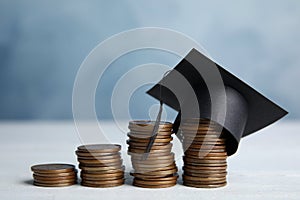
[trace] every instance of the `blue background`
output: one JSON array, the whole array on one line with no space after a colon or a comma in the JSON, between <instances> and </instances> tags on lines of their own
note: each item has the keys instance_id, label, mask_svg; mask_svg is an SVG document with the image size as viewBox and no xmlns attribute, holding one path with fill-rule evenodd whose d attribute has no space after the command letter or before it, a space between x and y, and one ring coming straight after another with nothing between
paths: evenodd
<instances>
[{"instance_id":1,"label":"blue background","mask_svg":"<svg viewBox=\"0 0 300 200\"><path fill-rule=\"evenodd\" d=\"M290 112L288 118L293 119L300 117L299 101L300 97L299 87L300 83L300 0L287 0L283 1L267 0L191 1L174 0L166 1L134 1L124 0L120 1L78 0L0 0L0 119L8 120L15 119L72 119L72 89L76 74L82 61L97 44L114 34L130 29L147 26L170 28L183 33L193 38L202 45L217 62ZM100 98L105 100L103 104L97 106L97 112L101 113L101 118L107 119L111 118L110 104L111 90L116 80L109 78L121 76L120 71L116 67L106 74L106 82L101 85L102 90L98 92L96 100ZM139 64L151 62L156 62L166 64L172 67L180 60L176 57L155 51L146 51L141 54L128 55L123 61L130 68L137 59ZM144 104L151 102L146 95L142 95L142 89L133 102L133 115L140 118L145 117Z\"/></svg>"}]
</instances>

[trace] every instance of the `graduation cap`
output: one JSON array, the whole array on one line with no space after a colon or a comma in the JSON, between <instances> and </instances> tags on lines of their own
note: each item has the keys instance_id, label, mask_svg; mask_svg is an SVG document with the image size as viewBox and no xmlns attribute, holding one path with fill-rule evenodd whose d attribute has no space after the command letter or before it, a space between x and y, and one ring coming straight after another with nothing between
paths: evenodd
<instances>
[{"instance_id":1,"label":"graduation cap","mask_svg":"<svg viewBox=\"0 0 300 200\"><path fill-rule=\"evenodd\" d=\"M231 155L235 153L238 147L239 142L242 137L249 135L271 124L286 115L286 111L268 99L254 89L210 59L193 48L182 61L172 70L157 84L147 92L150 95L179 112L174 124L174 128L176 132L180 124L181 119L190 118L203 118L211 120L222 126L227 131L226 142L227 155ZM149 143L149 150L152 144Z\"/></svg>"}]
</instances>

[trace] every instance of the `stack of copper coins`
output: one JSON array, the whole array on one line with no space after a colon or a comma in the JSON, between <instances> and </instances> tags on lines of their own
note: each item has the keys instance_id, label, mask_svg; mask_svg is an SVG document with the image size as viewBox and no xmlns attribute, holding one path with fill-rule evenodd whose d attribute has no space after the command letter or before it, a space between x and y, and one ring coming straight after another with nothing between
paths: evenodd
<instances>
[{"instance_id":1,"label":"stack of copper coins","mask_svg":"<svg viewBox=\"0 0 300 200\"><path fill-rule=\"evenodd\" d=\"M127 140L128 148L128 153L131 157L132 165L134 170L130 174L134 176L133 185L135 186L147 188L161 188L174 186L176 184L178 176L177 172L178 170L174 158L174 153L171 152L172 147L172 143L169 143L173 140L172 135L172 123L164 122L160 122L158 128L156 137L154 141L151 149L149 153L145 153L151 137L153 133L155 122L151 121L130 121L129 126L130 131L128 134L129 140Z\"/></svg>"},{"instance_id":2,"label":"stack of copper coins","mask_svg":"<svg viewBox=\"0 0 300 200\"><path fill-rule=\"evenodd\" d=\"M33 184L37 186L48 187L60 187L73 185L77 183L77 172L74 165L66 164L42 164L38 165L35 165L30 168L34 172L33 175L34 180Z\"/></svg>"},{"instance_id":3,"label":"stack of copper coins","mask_svg":"<svg viewBox=\"0 0 300 200\"><path fill-rule=\"evenodd\" d=\"M187 186L203 188L212 188L221 187L226 185L227 165L226 161L227 157L224 135L222 127L215 123L209 120L203 119L188 119L182 121L181 126L181 130L183 137L183 148L185 151L183 159L184 161L184 165L183 184Z\"/></svg>"},{"instance_id":4,"label":"stack of copper coins","mask_svg":"<svg viewBox=\"0 0 300 200\"><path fill-rule=\"evenodd\" d=\"M91 187L110 187L119 186L124 184L124 172L125 168L122 164L121 153L120 155L121 146L116 144L96 144L94 145L85 145L77 147L76 153L79 163L79 167L81 170L80 176L82 180L80 185Z\"/></svg>"}]
</instances>

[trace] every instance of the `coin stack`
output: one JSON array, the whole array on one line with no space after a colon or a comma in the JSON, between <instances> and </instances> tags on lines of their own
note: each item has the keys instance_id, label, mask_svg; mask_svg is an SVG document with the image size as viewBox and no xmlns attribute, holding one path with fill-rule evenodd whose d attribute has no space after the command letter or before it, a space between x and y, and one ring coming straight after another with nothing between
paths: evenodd
<instances>
[{"instance_id":1,"label":"coin stack","mask_svg":"<svg viewBox=\"0 0 300 200\"><path fill-rule=\"evenodd\" d=\"M176 184L178 176L177 172L178 170L174 158L174 153L171 152L172 147L172 143L170 143L172 140L172 123L166 122L160 122L158 127L157 134L152 147L149 153L145 154L148 145L154 129L155 121L143 121L130 121L129 126L130 131L128 134L129 140L127 140L128 148L128 153L131 157L132 165L134 170L130 174L134 176L133 185L135 186L147 188L162 188L174 186Z\"/></svg>"},{"instance_id":2,"label":"coin stack","mask_svg":"<svg viewBox=\"0 0 300 200\"><path fill-rule=\"evenodd\" d=\"M123 160L121 159L121 155L119 151L121 150L121 146L116 144L95 144L93 145L85 145L77 147L76 153L79 163L79 167L81 170L80 176L82 180L80 185L91 187L102 187L100 188L109 187L119 186L124 184L124 172L125 168L122 164Z\"/></svg>"},{"instance_id":3,"label":"coin stack","mask_svg":"<svg viewBox=\"0 0 300 200\"><path fill-rule=\"evenodd\" d=\"M39 165L35 165L30 168L33 172L33 176L34 180L33 184L37 186L48 187L58 187L69 186L77 183L77 172L74 165L66 164L41 164Z\"/></svg>"},{"instance_id":4,"label":"coin stack","mask_svg":"<svg viewBox=\"0 0 300 200\"><path fill-rule=\"evenodd\" d=\"M214 188L221 187L226 185L227 165L226 158L227 160L227 155L226 151L225 140L223 137L224 133L222 127L212 121L204 119L190 119L182 121L181 125L181 130L183 137L183 149L185 150L185 154L183 158L184 164L183 184L187 186L193 187L204 188Z\"/></svg>"}]
</instances>

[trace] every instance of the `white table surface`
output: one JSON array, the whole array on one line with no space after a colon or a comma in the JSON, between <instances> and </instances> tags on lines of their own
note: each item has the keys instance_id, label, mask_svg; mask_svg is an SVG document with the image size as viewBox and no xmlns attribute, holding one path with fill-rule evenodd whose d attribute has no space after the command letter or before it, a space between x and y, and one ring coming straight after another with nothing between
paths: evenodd
<instances>
[{"instance_id":1,"label":"white table surface","mask_svg":"<svg viewBox=\"0 0 300 200\"><path fill-rule=\"evenodd\" d=\"M57 162L71 163L77 165L76 157L74 151L81 142L77 133L74 123L70 122L0 122L0 199L40 199L129 199L220 199L224 200L229 199L264 199L300 199L300 122L280 122L264 129L253 135L243 139L236 154L228 158L228 186L216 189L201 189L186 187L182 185L180 180L176 186L164 189L146 189L135 187L130 185L131 179L129 176L125 185L119 187L102 189L96 188L90 188L77 185L61 188L45 188L37 187L32 185L32 174L30 170L31 165L40 163ZM124 133L122 137L119 136L112 140L123 145L122 156L126 166L126 171L130 171L130 167L129 157L126 153L127 146L125 144L126 136ZM106 131L113 135L119 135L118 130L112 122L105 122ZM182 165L180 152L175 151L177 164L180 169ZM174 138L174 143L175 149L178 141Z\"/></svg>"}]
</instances>

